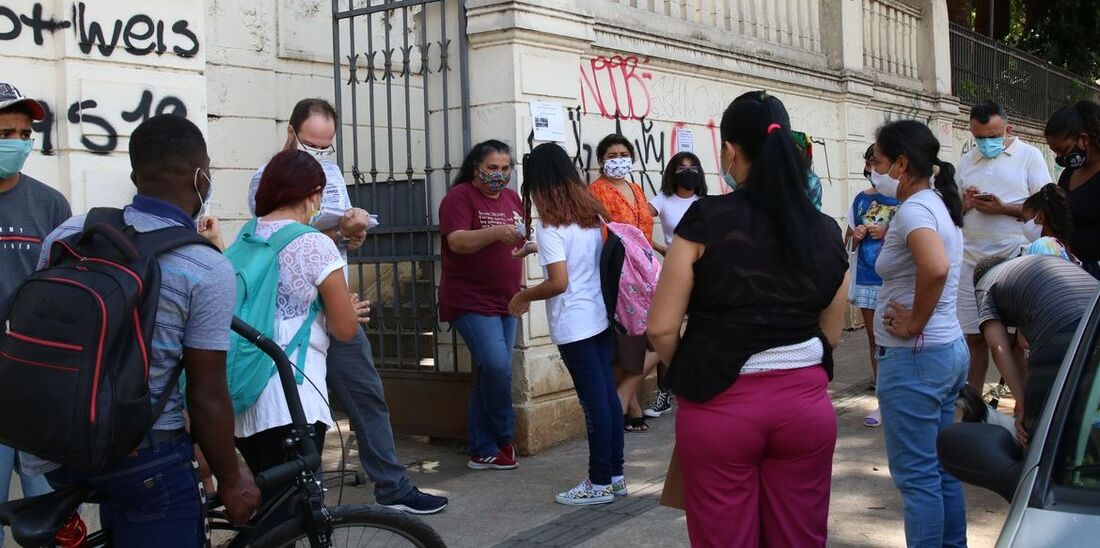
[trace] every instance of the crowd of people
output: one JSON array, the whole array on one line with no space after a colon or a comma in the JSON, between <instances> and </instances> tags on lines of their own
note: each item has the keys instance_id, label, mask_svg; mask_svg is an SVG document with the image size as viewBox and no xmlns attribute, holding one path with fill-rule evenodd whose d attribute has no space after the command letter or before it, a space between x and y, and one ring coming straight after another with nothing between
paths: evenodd
<instances>
[{"instance_id":1,"label":"crowd of people","mask_svg":"<svg viewBox=\"0 0 1100 548\"><path fill-rule=\"evenodd\" d=\"M867 331L872 382L880 407L863 419L866 427L882 427L891 475L902 496L908 546L966 546L966 510L960 483L942 470L936 455L936 434L955 420L955 400L963 390L984 391L989 354L1016 399L1016 437L1025 445L1061 354L1100 281L1100 105L1087 101L1056 111L1045 129L1047 144L1064 170L1056 184L1039 150L1014 136L1006 111L989 100L970 109L970 126L977 145L954 166L940 158L941 144L925 124L901 120L879 127L863 158L868 187L854 196L845 232L820 209L821 186L782 100L764 91L737 96L722 115L719 133L723 194L710 196L699 157L677 153L663 169L660 192L650 199L632 177L636 150L622 135L607 135L596 148L600 176L589 184L560 146L538 145L522 160L522 186L511 185L515 157L506 142L488 140L471 148L439 208L442 266L438 318L454 327L470 350L474 374L468 413L468 468L475 470L517 469L511 365L518 319L543 300L551 339L572 379L585 418L589 455L587 476L554 497L565 505L606 504L629 494L624 472L624 434L642 433L677 400L676 443L690 540L694 546L825 546L837 420L827 388L848 306L860 309ZM319 446L334 423L326 394L334 395L347 411L379 504L410 513L438 513L449 501L413 487L397 457L381 383L362 324L369 321L370 304L348 288L346 252L362 247L374 218L351 203L331 145L339 124L336 111L322 99L304 99L293 108L283 148L255 172L248 193L253 217L227 247L217 219L206 214L213 185L206 143L199 129L181 116L153 116L135 130L128 146L136 195L122 215L137 234L169 226L191 227L225 252L193 244L164 254L149 376L152 399L167 402L151 431L131 455L91 475L0 446L0 494L6 499L12 473L18 473L27 497L76 482L93 483L105 494L102 522L119 546L166 538L164 545L195 546L203 540L201 496L190 462L214 476L229 518L246 522L260 499L251 474L281 464L291 419L274 365L228 329L234 314L259 327L296 363L299 398ZM85 215L73 216L63 195L22 172L43 107L8 84L0 84L1 302L48 259L51 244L85 231ZM629 256L664 257L652 293L645 334L625 329L609 299L605 252L613 235ZM652 407L641 408L638 389L656 368L659 386ZM525 258L535 254L543 281L526 287ZM172 377L182 366L187 380L181 390ZM659 218L664 237L654 240L654 218Z\"/></svg>"}]
</instances>

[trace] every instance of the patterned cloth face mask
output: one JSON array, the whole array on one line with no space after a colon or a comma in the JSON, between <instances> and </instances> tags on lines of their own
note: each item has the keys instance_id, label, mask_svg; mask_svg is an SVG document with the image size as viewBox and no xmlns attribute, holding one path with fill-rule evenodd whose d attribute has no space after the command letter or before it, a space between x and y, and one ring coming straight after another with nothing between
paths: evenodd
<instances>
[{"instance_id":1,"label":"patterned cloth face mask","mask_svg":"<svg viewBox=\"0 0 1100 548\"><path fill-rule=\"evenodd\" d=\"M511 172L497 171L490 172L483 170L479 170L479 178L489 191L494 193L502 191L509 184Z\"/></svg>"},{"instance_id":2,"label":"patterned cloth face mask","mask_svg":"<svg viewBox=\"0 0 1100 548\"><path fill-rule=\"evenodd\" d=\"M614 179L624 179L631 171L633 159L629 157L621 157L608 159L604 163L603 170L606 175Z\"/></svg>"}]
</instances>

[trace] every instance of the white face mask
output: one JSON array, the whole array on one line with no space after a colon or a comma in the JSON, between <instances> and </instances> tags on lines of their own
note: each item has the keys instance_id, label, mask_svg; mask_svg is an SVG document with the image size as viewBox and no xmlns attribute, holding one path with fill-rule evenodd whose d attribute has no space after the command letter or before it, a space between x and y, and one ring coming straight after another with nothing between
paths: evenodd
<instances>
[{"instance_id":1,"label":"white face mask","mask_svg":"<svg viewBox=\"0 0 1100 548\"><path fill-rule=\"evenodd\" d=\"M604 174L613 179L622 179L630 174L633 161L632 158L626 157L608 159L604 163L603 168Z\"/></svg>"},{"instance_id":2,"label":"white face mask","mask_svg":"<svg viewBox=\"0 0 1100 548\"><path fill-rule=\"evenodd\" d=\"M1029 242L1034 242L1042 237L1043 225L1036 223L1035 219L1028 220L1023 226L1022 230L1025 237Z\"/></svg>"},{"instance_id":3,"label":"white face mask","mask_svg":"<svg viewBox=\"0 0 1100 548\"><path fill-rule=\"evenodd\" d=\"M211 179L201 168L197 168L194 175L194 182L193 180L194 189L200 200L200 206L199 211L195 214L194 219L199 219L208 215L211 201L210 199L213 189L213 184ZM208 189L205 196L199 191L198 182L199 174L201 173L208 183Z\"/></svg>"},{"instance_id":4,"label":"white face mask","mask_svg":"<svg viewBox=\"0 0 1100 548\"><path fill-rule=\"evenodd\" d=\"M329 147L322 149L312 147L305 144L295 136L298 145L298 149L307 153L314 157L318 162L332 162L335 151L330 144Z\"/></svg>"},{"instance_id":5,"label":"white face mask","mask_svg":"<svg viewBox=\"0 0 1100 548\"><path fill-rule=\"evenodd\" d=\"M897 193L900 181L894 178L889 175L895 164L893 163L885 174L881 174L872 168L870 175L871 181L873 185L879 193L888 198L897 199Z\"/></svg>"}]
</instances>

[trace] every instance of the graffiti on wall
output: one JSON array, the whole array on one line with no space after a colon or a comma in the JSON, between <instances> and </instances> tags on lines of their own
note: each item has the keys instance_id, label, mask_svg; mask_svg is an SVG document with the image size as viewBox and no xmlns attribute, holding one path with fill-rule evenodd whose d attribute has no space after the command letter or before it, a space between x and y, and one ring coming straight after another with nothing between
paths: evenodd
<instances>
[{"instance_id":1,"label":"graffiti on wall","mask_svg":"<svg viewBox=\"0 0 1100 548\"><path fill-rule=\"evenodd\" d=\"M580 67L581 107L583 113L596 113L605 118L611 119L642 120L650 116L652 108L652 94L648 86L653 74L645 69L650 61L648 57L614 55L610 57L599 56L582 62Z\"/></svg>"},{"instance_id":2,"label":"graffiti on wall","mask_svg":"<svg viewBox=\"0 0 1100 548\"><path fill-rule=\"evenodd\" d=\"M169 51L181 57L192 57L200 51L200 40L186 19L168 20L158 19L144 13L135 13L125 17L110 17L98 19L85 2L73 2L67 19L59 20L52 15L47 16L41 3L35 3L28 11L20 12L5 2L0 4L0 42L17 40L27 32L36 46L44 46L46 35L71 30L81 53L89 54L96 50L104 57L111 57L117 50L131 55L142 56L152 53L160 55Z\"/></svg>"},{"instance_id":3,"label":"graffiti on wall","mask_svg":"<svg viewBox=\"0 0 1100 548\"><path fill-rule=\"evenodd\" d=\"M118 148L120 129L105 116L99 102L95 99L84 99L70 104L65 112L65 119L68 123L82 126L80 142L84 149L94 154L107 154L114 151ZM113 113L129 126L135 127L153 115L170 114L186 117L188 112L184 101L177 96L167 95L159 98L154 104L155 96L151 90L146 89L142 91L131 109L123 110ZM53 140L57 117L48 101L39 101L44 108L46 115L45 119L34 123L33 130L42 136L40 150L43 155L52 155L55 151Z\"/></svg>"}]
</instances>

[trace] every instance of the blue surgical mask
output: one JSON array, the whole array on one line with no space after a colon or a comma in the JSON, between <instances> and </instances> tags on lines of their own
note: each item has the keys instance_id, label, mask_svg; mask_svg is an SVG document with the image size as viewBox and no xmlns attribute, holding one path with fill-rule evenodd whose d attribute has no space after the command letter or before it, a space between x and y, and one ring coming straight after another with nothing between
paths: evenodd
<instances>
[{"instance_id":1,"label":"blue surgical mask","mask_svg":"<svg viewBox=\"0 0 1100 548\"><path fill-rule=\"evenodd\" d=\"M1005 137L995 137L977 138L976 141L977 147L981 155L988 159L996 158L1004 152L1005 148Z\"/></svg>"},{"instance_id":2,"label":"blue surgical mask","mask_svg":"<svg viewBox=\"0 0 1100 548\"><path fill-rule=\"evenodd\" d=\"M8 178L20 172L25 162L33 148L33 140L11 139L0 140L0 179Z\"/></svg>"},{"instance_id":3,"label":"blue surgical mask","mask_svg":"<svg viewBox=\"0 0 1100 548\"><path fill-rule=\"evenodd\" d=\"M732 175L727 172L723 174L723 180L726 185L733 191L739 190L739 185Z\"/></svg>"}]
</instances>

